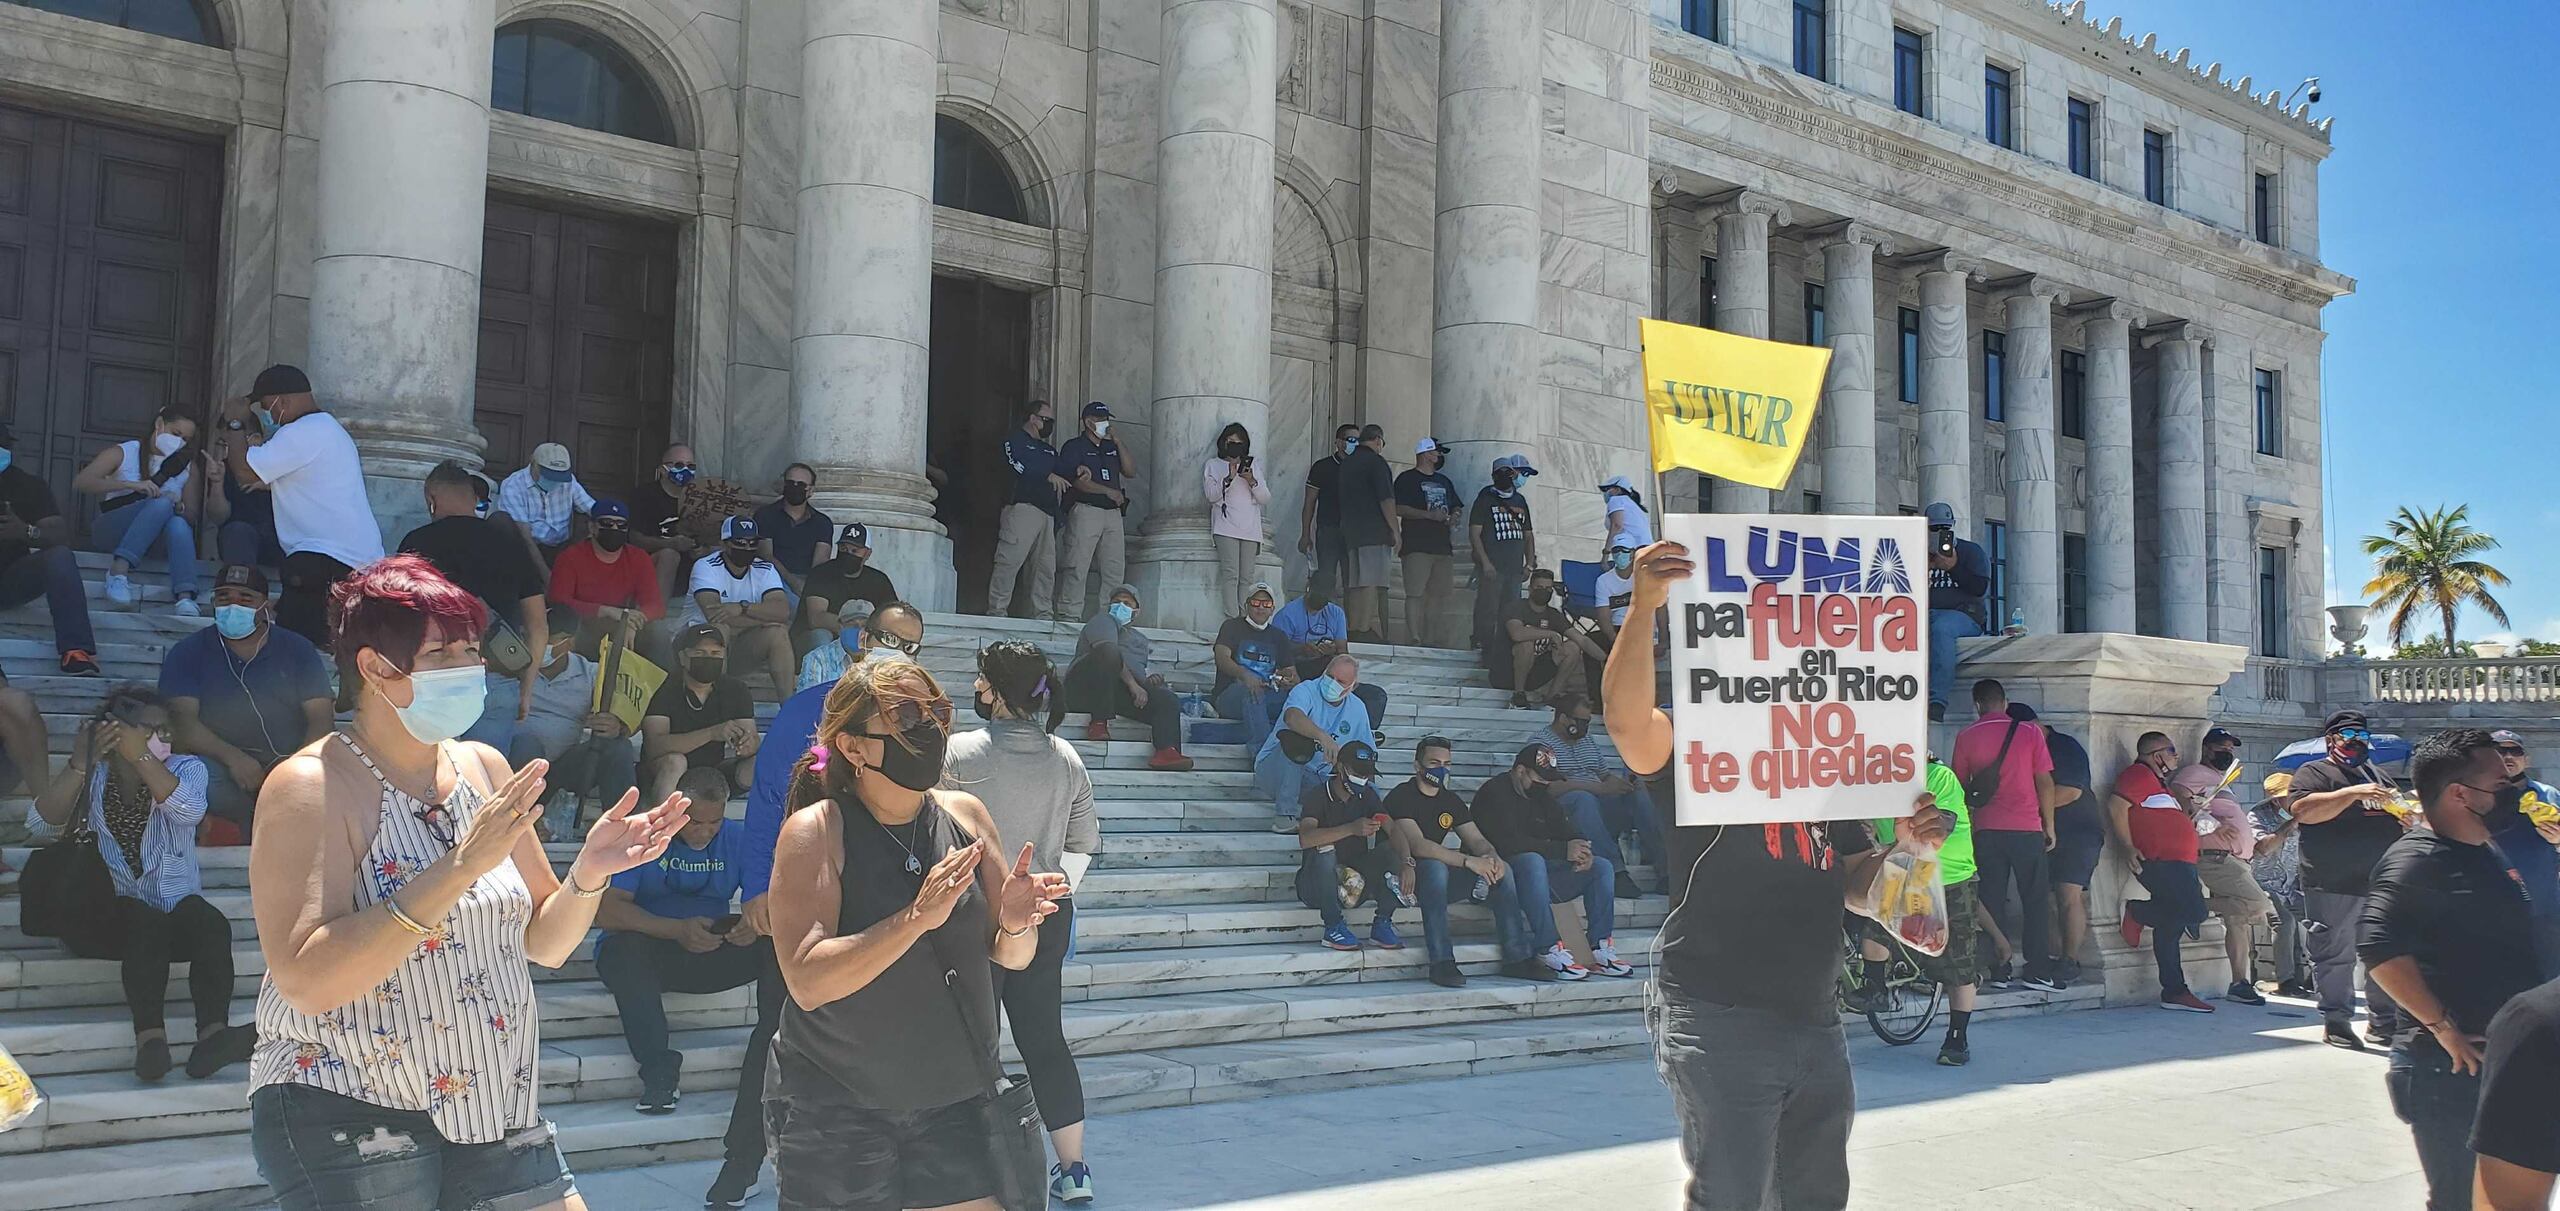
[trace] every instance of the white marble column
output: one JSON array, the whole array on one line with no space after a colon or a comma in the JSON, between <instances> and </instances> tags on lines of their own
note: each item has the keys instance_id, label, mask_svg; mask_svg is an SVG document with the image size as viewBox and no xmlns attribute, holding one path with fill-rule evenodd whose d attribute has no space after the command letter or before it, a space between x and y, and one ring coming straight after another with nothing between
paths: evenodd
<instances>
[{"instance_id":1,"label":"white marble column","mask_svg":"<svg viewBox=\"0 0 2560 1211\"><path fill-rule=\"evenodd\" d=\"M2087 363L2084 403L2088 467L2087 574L2090 630L2134 634L2138 627L2130 328L2142 318L2139 309L2110 299L2087 311L2083 332Z\"/></svg>"},{"instance_id":2,"label":"white marble column","mask_svg":"<svg viewBox=\"0 0 2560 1211\"><path fill-rule=\"evenodd\" d=\"M1551 395L1540 388L1538 309L1541 237L1541 49L1544 39L1538 0L1441 0L1432 363L1434 435L1454 444L1447 472L1468 491L1488 481L1490 462L1505 454L1524 453L1540 465L1543 437L1554 430Z\"/></svg>"},{"instance_id":3,"label":"white marble column","mask_svg":"<svg viewBox=\"0 0 2560 1211\"><path fill-rule=\"evenodd\" d=\"M838 521L868 524L875 559L910 599L927 610L950 610L957 594L950 543L932 513L933 492L925 476L932 250L932 188L940 10L929 0L806 0L802 56L800 158L793 300L792 449L818 472L816 502Z\"/></svg>"},{"instance_id":4,"label":"white marble column","mask_svg":"<svg viewBox=\"0 0 2560 1211\"><path fill-rule=\"evenodd\" d=\"M1791 211L1781 200L1748 190L1737 192L1708 209L1715 221L1717 256L1717 295L1714 308L1714 327L1719 331L1762 339L1771 337L1769 257L1770 228L1792 224ZM1713 485L1712 510L1721 513L1766 513L1773 508L1773 491L1717 478Z\"/></svg>"},{"instance_id":5,"label":"white marble column","mask_svg":"<svg viewBox=\"0 0 2560 1211\"><path fill-rule=\"evenodd\" d=\"M342 0L330 6L319 56L320 117L315 248L311 276L309 369L318 399L340 417L363 451L369 498L387 537L395 539L424 518L421 487L427 470L447 458L476 465L485 442L473 424L494 22L493 0Z\"/></svg>"},{"instance_id":6,"label":"white marble column","mask_svg":"<svg viewBox=\"0 0 2560 1211\"><path fill-rule=\"evenodd\" d=\"M1230 613L1214 593L1216 562L1198 475L1219 429L1239 421L1261 441L1267 430L1270 367L1271 263L1277 29L1272 0L1163 0L1159 123L1151 458L1143 470L1156 486L1154 505L1129 565L1155 625L1213 631Z\"/></svg>"},{"instance_id":7,"label":"white marble column","mask_svg":"<svg viewBox=\"0 0 2560 1211\"><path fill-rule=\"evenodd\" d=\"M2207 503L2205 477L2206 442L2202 354L2205 341L2202 330L2181 320L2168 325L2156 348L2159 397L2158 420L2159 592L2164 630L2169 638L2204 641L2209 634L2205 517Z\"/></svg>"},{"instance_id":8,"label":"white marble column","mask_svg":"<svg viewBox=\"0 0 2560 1211\"><path fill-rule=\"evenodd\" d=\"M2031 633L2048 634L2061 630L2060 547L2056 485L2053 306L2062 288L2032 277L2016 284L2006 299L2005 407L2007 516L2010 527L2009 600Z\"/></svg>"},{"instance_id":9,"label":"white marble column","mask_svg":"<svg viewBox=\"0 0 2560 1211\"><path fill-rule=\"evenodd\" d=\"M1959 536L1973 538L1971 359L1968 355L1968 287L1981 270L1975 261L1943 254L1928 261L1921 276L1920 445L1920 494L1923 505L1942 501L1954 509Z\"/></svg>"},{"instance_id":10,"label":"white marble column","mask_svg":"<svg viewBox=\"0 0 2560 1211\"><path fill-rule=\"evenodd\" d=\"M1836 231L1822 247L1825 272L1825 317L1833 356L1822 407L1826 440L1821 455L1824 512L1840 515L1873 515L1879 509L1876 452L1875 333L1874 264L1878 253L1891 253L1883 236L1860 224L1848 223Z\"/></svg>"}]
</instances>

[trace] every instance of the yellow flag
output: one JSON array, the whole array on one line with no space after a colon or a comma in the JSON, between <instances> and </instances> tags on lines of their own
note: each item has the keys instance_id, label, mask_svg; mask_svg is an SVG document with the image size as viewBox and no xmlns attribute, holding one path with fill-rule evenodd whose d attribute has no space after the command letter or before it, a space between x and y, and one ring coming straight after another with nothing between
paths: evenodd
<instances>
[{"instance_id":1,"label":"yellow flag","mask_svg":"<svg viewBox=\"0 0 2560 1211\"><path fill-rule=\"evenodd\" d=\"M1809 437L1832 354L1830 349L1748 338L1697 327L1647 318L1641 321L1644 375L1655 473L1683 467L1742 484L1773 489L1785 486Z\"/></svg>"},{"instance_id":2,"label":"yellow flag","mask_svg":"<svg viewBox=\"0 0 2560 1211\"><path fill-rule=\"evenodd\" d=\"M592 709L610 712L622 722L630 735L638 735L646 707L667 678L666 672L636 652L625 650L614 665L616 673L609 685L599 681L596 692L597 701ZM612 657L614 637L608 634L601 640L598 667L600 674Z\"/></svg>"}]
</instances>

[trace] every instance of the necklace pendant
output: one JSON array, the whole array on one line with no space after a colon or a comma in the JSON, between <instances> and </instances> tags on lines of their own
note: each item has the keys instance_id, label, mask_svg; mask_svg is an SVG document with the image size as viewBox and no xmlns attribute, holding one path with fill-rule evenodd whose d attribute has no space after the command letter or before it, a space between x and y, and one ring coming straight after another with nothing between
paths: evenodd
<instances>
[{"instance_id":1,"label":"necklace pendant","mask_svg":"<svg viewBox=\"0 0 2560 1211\"><path fill-rule=\"evenodd\" d=\"M905 866L906 871L911 874L921 873L923 869L920 859L913 854L909 854L906 859Z\"/></svg>"}]
</instances>

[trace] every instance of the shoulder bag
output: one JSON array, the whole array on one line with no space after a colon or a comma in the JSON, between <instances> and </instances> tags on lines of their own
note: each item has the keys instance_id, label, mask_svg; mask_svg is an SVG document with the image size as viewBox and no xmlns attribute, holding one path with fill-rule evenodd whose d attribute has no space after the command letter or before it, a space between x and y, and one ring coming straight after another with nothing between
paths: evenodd
<instances>
[{"instance_id":1,"label":"shoulder bag","mask_svg":"<svg viewBox=\"0 0 2560 1211\"><path fill-rule=\"evenodd\" d=\"M1028 1077L1004 1073L998 1061L992 1021L982 1031L957 985L956 964L936 931L927 937L946 969L942 978L971 1043L973 1058L983 1072L989 1094L980 1109L980 1120L987 1142L989 1170L994 1180L994 1199L1006 1211L1046 1211L1049 1201L1046 1131Z\"/></svg>"},{"instance_id":2,"label":"shoulder bag","mask_svg":"<svg viewBox=\"0 0 2560 1211\"><path fill-rule=\"evenodd\" d=\"M66 938L91 924L113 919L115 892L86 811L79 809L63 838L34 851L26 861L20 880L22 933L30 937Z\"/></svg>"},{"instance_id":3,"label":"shoulder bag","mask_svg":"<svg viewBox=\"0 0 2560 1211\"><path fill-rule=\"evenodd\" d=\"M2011 719L1994 760L1986 767L1964 782L1965 801L1969 811L1978 811L1988 806L1996 795L2006 757L2019 730L2023 725L2022 721Z\"/></svg>"}]
</instances>

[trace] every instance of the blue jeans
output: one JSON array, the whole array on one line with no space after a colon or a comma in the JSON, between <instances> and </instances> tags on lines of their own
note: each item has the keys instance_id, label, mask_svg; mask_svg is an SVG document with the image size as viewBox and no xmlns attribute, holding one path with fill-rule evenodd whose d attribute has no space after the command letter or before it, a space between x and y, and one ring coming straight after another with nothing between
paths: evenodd
<instances>
[{"instance_id":1,"label":"blue jeans","mask_svg":"<svg viewBox=\"0 0 2560 1211\"><path fill-rule=\"evenodd\" d=\"M137 567L155 543L161 544L169 566L169 580L174 596L194 597L198 590L198 568L194 534L191 524L168 499L156 498L125 505L98 515L90 528L92 541L131 567Z\"/></svg>"},{"instance_id":2,"label":"blue jeans","mask_svg":"<svg viewBox=\"0 0 2560 1211\"><path fill-rule=\"evenodd\" d=\"M81 651L95 653L97 647L88 610L86 594L73 551L65 545L33 550L0 568L0 611L17 607L40 596L46 598L58 652Z\"/></svg>"},{"instance_id":3,"label":"blue jeans","mask_svg":"<svg viewBox=\"0 0 2560 1211\"><path fill-rule=\"evenodd\" d=\"M770 938L760 938L748 946L725 944L710 952L696 953L671 940L608 929L597 942L594 961L598 977L614 997L627 1044L639 1070L644 1089L671 1089L678 1078L678 1059L668 1045L668 1025L662 999L665 992L708 994L755 984L774 968Z\"/></svg>"},{"instance_id":4,"label":"blue jeans","mask_svg":"<svg viewBox=\"0 0 2560 1211\"><path fill-rule=\"evenodd\" d=\"M1649 796L1640 791L1617 795L1602 796L1586 791L1570 791L1557 796L1557 804L1570 822L1591 842L1595 856L1607 860L1616 870L1627 870L1630 865L1623 856L1617 838L1622 832L1633 831L1639 835L1644 857L1656 867L1658 879L1667 879L1667 854L1662 827Z\"/></svg>"},{"instance_id":5,"label":"blue jeans","mask_svg":"<svg viewBox=\"0 0 2560 1211\"><path fill-rule=\"evenodd\" d=\"M1247 743L1258 746L1271 735L1276 719L1285 703L1286 695L1277 689L1268 688L1261 694L1252 693L1242 682L1232 683L1216 695L1213 705L1220 717L1240 721L1243 725Z\"/></svg>"},{"instance_id":6,"label":"blue jeans","mask_svg":"<svg viewBox=\"0 0 2560 1211\"><path fill-rule=\"evenodd\" d=\"M1929 702L1942 706L1947 703L1956 675L1959 638L1984 636L1983 626L1964 612L1951 610L1931 610L1930 615L1930 651L1927 693Z\"/></svg>"},{"instance_id":7,"label":"blue jeans","mask_svg":"<svg viewBox=\"0 0 2560 1211\"><path fill-rule=\"evenodd\" d=\"M1423 918L1428 958L1433 963L1454 961L1454 943L1448 919L1448 907L1453 898L1465 900L1478 880L1474 873L1423 857L1415 862L1416 890ZM1487 895L1502 959L1508 963L1527 958L1532 954L1523 932L1516 880L1508 878L1489 884Z\"/></svg>"},{"instance_id":8,"label":"blue jeans","mask_svg":"<svg viewBox=\"0 0 2560 1211\"><path fill-rule=\"evenodd\" d=\"M446 1141L426 1113L381 1107L308 1086L281 1084L257 1089L252 1098L252 1153L283 1211L329 1211L357 1206L376 1211L434 1211L448 1207L483 1207L510 1211L554 1205L575 1193L575 1185L556 1142L553 1125L545 1120L491 1143L457 1144Z\"/></svg>"},{"instance_id":9,"label":"blue jeans","mask_svg":"<svg viewBox=\"0 0 2560 1211\"><path fill-rule=\"evenodd\" d=\"M2475 1159L2468 1142L2477 1115L2480 1075L2455 1072L2440 1045L2427 1035L2390 1051L2385 1087L2396 1115L2409 1126L2429 1189L2427 1211L2461 1211L2471 1206Z\"/></svg>"},{"instance_id":10,"label":"blue jeans","mask_svg":"<svg viewBox=\"0 0 2560 1211\"><path fill-rule=\"evenodd\" d=\"M223 523L215 535L221 563L275 567L282 563L284 556L271 527L234 519Z\"/></svg>"},{"instance_id":11,"label":"blue jeans","mask_svg":"<svg viewBox=\"0 0 2560 1211\"><path fill-rule=\"evenodd\" d=\"M1345 915L1338 893L1341 861L1333 848L1301 850L1301 863L1296 880L1296 890L1302 905L1317 910L1327 928L1345 924ZM1384 878L1394 851L1382 844L1370 846L1353 864L1365 880L1364 898L1375 903L1375 921L1386 922L1392 917L1394 906L1384 896Z\"/></svg>"},{"instance_id":12,"label":"blue jeans","mask_svg":"<svg viewBox=\"0 0 2560 1211\"><path fill-rule=\"evenodd\" d=\"M1276 813L1282 818L1295 821L1301 814L1302 799L1307 791L1322 787L1330 772L1320 772L1292 761L1275 745L1257 759L1254 771L1256 788L1273 799Z\"/></svg>"},{"instance_id":13,"label":"blue jeans","mask_svg":"<svg viewBox=\"0 0 2560 1211\"><path fill-rule=\"evenodd\" d=\"M569 744L562 752L548 755L553 765L548 775L544 818L553 838L581 839L576 816L588 808L601 815L636 784L637 747L630 739L598 737ZM520 733L508 750L512 765L542 754L540 744L532 736ZM583 797L584 808L570 802L571 791Z\"/></svg>"},{"instance_id":14,"label":"blue jeans","mask_svg":"<svg viewBox=\"0 0 2560 1211\"><path fill-rule=\"evenodd\" d=\"M1534 852L1506 856L1518 885L1516 893L1530 936L1532 953L1543 953L1561 941L1552 909L1552 905L1578 897L1583 901L1588 942L1596 944L1614 935L1614 877L1617 869L1608 860L1596 857L1589 871L1576 871L1562 861L1551 865L1545 856Z\"/></svg>"}]
</instances>

